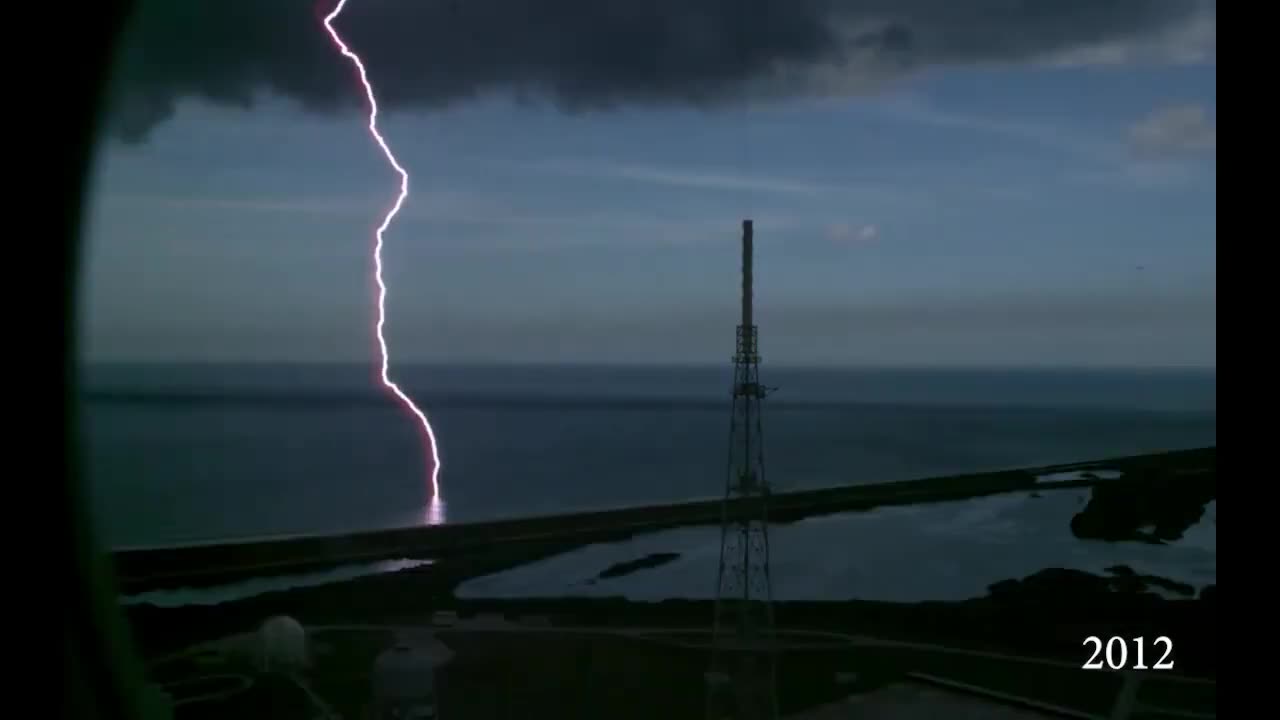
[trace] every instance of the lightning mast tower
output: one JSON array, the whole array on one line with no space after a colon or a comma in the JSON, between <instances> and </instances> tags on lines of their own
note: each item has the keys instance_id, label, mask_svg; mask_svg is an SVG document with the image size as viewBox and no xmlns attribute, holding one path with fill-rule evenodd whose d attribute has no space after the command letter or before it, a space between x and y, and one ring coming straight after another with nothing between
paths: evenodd
<instances>
[{"instance_id":1,"label":"lightning mast tower","mask_svg":"<svg viewBox=\"0 0 1280 720\"><path fill-rule=\"evenodd\" d=\"M707 675L707 720L772 720L777 717L775 678L775 640L769 555L768 520L769 489L764 473L761 415L761 401L768 392L759 382L759 361L756 326L753 321L753 225L750 219L742 221L742 318L738 327L732 397L728 470L722 516L722 534L714 618L711 670Z\"/></svg>"}]
</instances>

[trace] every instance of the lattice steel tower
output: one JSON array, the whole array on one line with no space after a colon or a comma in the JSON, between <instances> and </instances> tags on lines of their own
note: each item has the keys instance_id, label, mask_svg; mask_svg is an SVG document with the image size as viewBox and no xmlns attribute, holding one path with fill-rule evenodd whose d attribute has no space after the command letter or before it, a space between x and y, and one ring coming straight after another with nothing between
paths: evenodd
<instances>
[{"instance_id":1,"label":"lattice steel tower","mask_svg":"<svg viewBox=\"0 0 1280 720\"><path fill-rule=\"evenodd\" d=\"M744 220L742 242L742 318L737 330L737 350L734 360L728 470L723 508L721 550L717 578L711 670L707 675L707 714L709 719L763 720L776 718L775 647L769 553L768 520L769 489L764 472L761 414L761 401L769 391L760 384L757 329L753 322L752 291L753 228L751 220Z\"/></svg>"}]
</instances>

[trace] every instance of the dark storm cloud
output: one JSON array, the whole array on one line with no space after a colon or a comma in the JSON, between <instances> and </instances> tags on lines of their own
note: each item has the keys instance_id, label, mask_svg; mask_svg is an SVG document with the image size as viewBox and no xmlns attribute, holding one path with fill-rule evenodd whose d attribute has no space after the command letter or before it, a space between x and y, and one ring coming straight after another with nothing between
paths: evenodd
<instances>
[{"instance_id":1,"label":"dark storm cloud","mask_svg":"<svg viewBox=\"0 0 1280 720\"><path fill-rule=\"evenodd\" d=\"M567 0L351 0L336 24L346 40L365 58L385 106L391 109L430 109L492 91L508 91L521 97L550 99L568 110L604 109L621 104L676 104L702 107L754 97L773 97L806 92L858 92L905 72L931 66L1034 60L1093 46L1143 42L1216 14L1212 0ZM331 111L358 102L348 63L335 52L319 23L334 0L142 0L118 75L113 127L122 138L138 140L172 111L175 102L188 96L247 106L258 92L268 91L290 98L315 111Z\"/></svg>"}]
</instances>

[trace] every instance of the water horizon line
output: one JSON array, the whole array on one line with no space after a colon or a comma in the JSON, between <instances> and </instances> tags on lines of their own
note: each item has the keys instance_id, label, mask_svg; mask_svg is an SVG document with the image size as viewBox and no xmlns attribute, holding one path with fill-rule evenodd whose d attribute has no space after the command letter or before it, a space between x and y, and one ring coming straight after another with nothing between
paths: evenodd
<instances>
[{"instance_id":1,"label":"water horizon line","mask_svg":"<svg viewBox=\"0 0 1280 720\"><path fill-rule=\"evenodd\" d=\"M976 372L1074 372L1177 373L1216 374L1216 365L1172 364L1148 365L1104 364L1072 364L1028 363L1022 364L858 363L780 362L766 363L762 361L762 369L792 371L877 372ZM732 362L728 359L722 362L702 361L693 362L659 361L648 362L628 361L583 361L425 360L398 360L393 369L485 370L523 369L542 370L719 370L732 367ZM346 369L366 369L379 367L375 361L298 359L286 360L182 360L147 358L129 359L84 359L77 365L81 370L116 368L180 368L263 369L304 367Z\"/></svg>"}]
</instances>

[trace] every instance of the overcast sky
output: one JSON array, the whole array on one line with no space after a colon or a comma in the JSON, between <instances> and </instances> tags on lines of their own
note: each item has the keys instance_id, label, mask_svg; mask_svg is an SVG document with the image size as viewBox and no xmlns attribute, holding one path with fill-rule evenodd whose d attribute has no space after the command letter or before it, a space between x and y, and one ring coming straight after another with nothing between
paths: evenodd
<instances>
[{"instance_id":1,"label":"overcast sky","mask_svg":"<svg viewBox=\"0 0 1280 720\"><path fill-rule=\"evenodd\" d=\"M1077 3L754 1L761 28L728 11L752 2L599 0L600 11L582 12L585 0L546 0L531 11L515 0L474 0L468 3L349 0L353 49L369 44L372 83L385 79L389 108L381 127L412 178L410 199L387 235L388 335L394 362L728 362L736 323L741 218L755 218L757 305L763 357L778 364L1213 366L1216 354L1216 10L1211 2L1081 1ZM117 104L102 139L90 214L84 294L86 352L95 360L366 361L372 357L371 232L396 190L396 178L367 133L359 86L325 37L311 2L228 0L176 18L144 11L118 75Z\"/></svg>"}]
</instances>

